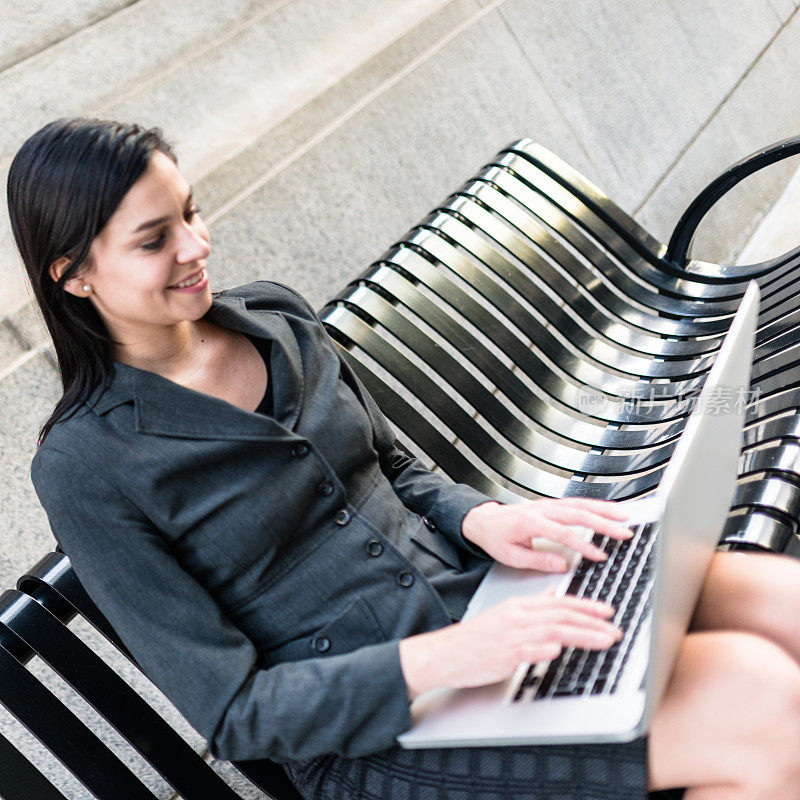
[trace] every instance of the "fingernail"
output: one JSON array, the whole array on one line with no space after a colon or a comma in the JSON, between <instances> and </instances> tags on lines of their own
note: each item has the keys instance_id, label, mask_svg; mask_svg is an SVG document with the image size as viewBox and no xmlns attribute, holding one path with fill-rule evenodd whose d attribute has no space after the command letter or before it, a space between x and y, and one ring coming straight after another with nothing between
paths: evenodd
<instances>
[{"instance_id":1,"label":"fingernail","mask_svg":"<svg viewBox=\"0 0 800 800\"><path fill-rule=\"evenodd\" d=\"M607 560L608 555L604 550L595 547L590 550L599 560Z\"/></svg>"}]
</instances>

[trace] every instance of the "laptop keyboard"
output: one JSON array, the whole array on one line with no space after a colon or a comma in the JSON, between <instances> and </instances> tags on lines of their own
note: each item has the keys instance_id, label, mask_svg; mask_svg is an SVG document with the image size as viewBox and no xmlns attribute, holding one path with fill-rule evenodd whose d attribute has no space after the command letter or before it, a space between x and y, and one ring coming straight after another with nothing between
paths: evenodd
<instances>
[{"instance_id":1,"label":"laptop keyboard","mask_svg":"<svg viewBox=\"0 0 800 800\"><path fill-rule=\"evenodd\" d=\"M653 582L654 547L658 522L649 522L633 527L633 536L626 540L618 540L596 533L591 542L608 553L608 559L602 563L582 558L565 593L609 603L616 609L613 623L623 631L623 638L606 650L597 651L568 647L552 661L533 665L526 672L512 697L513 702L542 698L614 693L617 688L634 641L649 617Z\"/></svg>"}]
</instances>

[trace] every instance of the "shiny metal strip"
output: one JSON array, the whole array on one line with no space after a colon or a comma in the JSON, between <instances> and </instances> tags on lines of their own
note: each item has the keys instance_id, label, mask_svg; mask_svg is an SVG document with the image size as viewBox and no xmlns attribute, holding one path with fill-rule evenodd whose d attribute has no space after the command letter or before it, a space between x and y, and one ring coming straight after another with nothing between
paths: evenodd
<instances>
[{"instance_id":1,"label":"shiny metal strip","mask_svg":"<svg viewBox=\"0 0 800 800\"><path fill-rule=\"evenodd\" d=\"M555 407L552 396L532 390L456 319L452 314L456 307L491 340L494 327L499 327L499 336L492 342L500 349L507 350L512 361L517 361L529 352L525 344L499 323L497 319L445 278L443 272L434 268L413 251L399 252L397 257L403 264L402 269L392 261L382 263L361 276L361 281L379 287L382 293L411 309L453 346L457 358L469 363L488 380L541 432L555 441L571 447L575 443L593 448L626 450L650 446L658 441L666 442L677 436L682 428L683 421L654 425L658 430L623 430L600 427L584 415L579 419L580 408L564 411ZM429 300L403 275L409 267L417 266L416 276L425 273L424 263L429 269L427 285L444 301L439 303ZM518 352L514 352L514 344L518 344ZM339 297L350 297L346 292Z\"/></svg>"},{"instance_id":2,"label":"shiny metal strip","mask_svg":"<svg viewBox=\"0 0 800 800\"><path fill-rule=\"evenodd\" d=\"M757 508L741 508L731 513L728 518L721 539L724 544L738 546L743 545L776 552L789 553L800 557L800 541L792 524L776 519Z\"/></svg>"},{"instance_id":3,"label":"shiny metal strip","mask_svg":"<svg viewBox=\"0 0 800 800\"><path fill-rule=\"evenodd\" d=\"M569 489L570 480L547 472L547 465L539 460L536 466L523 460L509 451L460 405L442 389L440 384L416 366L373 328L342 305L326 316L326 323L348 340L354 342L405 388L429 408L438 419L447 420L446 424L475 457L513 484L548 496L559 496ZM596 497L605 494L607 489L590 489L586 489ZM634 476L627 475L628 480Z\"/></svg>"},{"instance_id":4,"label":"shiny metal strip","mask_svg":"<svg viewBox=\"0 0 800 800\"><path fill-rule=\"evenodd\" d=\"M671 297L632 279L619 263L612 262L604 251L597 247L589 254L584 255L591 265L591 270L552 236L542 221L530 213L524 213L522 209L486 182L472 181L459 193L459 197L474 197L496 214L518 229L578 280L582 282L580 275L589 272L594 283L601 283L626 303L640 306L652 312L665 311L673 314L676 306L686 307L686 316L717 316L734 311L738 303L737 298L707 300L687 297L677 298ZM485 220L469 218L493 235L485 225ZM444 207L455 208L454 202L450 201ZM582 244L577 236L572 236L578 244Z\"/></svg>"},{"instance_id":5,"label":"shiny metal strip","mask_svg":"<svg viewBox=\"0 0 800 800\"><path fill-rule=\"evenodd\" d=\"M359 286L342 298L348 305L352 304L376 320L426 364L437 377L440 386L445 381L502 437L528 455L564 471L594 474L621 474L640 471L666 462L675 443L661 443L622 454L592 454L583 449L556 442L529 425L472 375L464 366L464 359L454 357L441 346L426 336L405 316L379 295L366 286Z\"/></svg>"},{"instance_id":6,"label":"shiny metal strip","mask_svg":"<svg viewBox=\"0 0 800 800\"><path fill-rule=\"evenodd\" d=\"M740 481L737 485L732 504L733 508L745 506L750 507L759 507L776 510L792 519L796 519L800 510L800 487L776 475L752 481Z\"/></svg>"}]
</instances>

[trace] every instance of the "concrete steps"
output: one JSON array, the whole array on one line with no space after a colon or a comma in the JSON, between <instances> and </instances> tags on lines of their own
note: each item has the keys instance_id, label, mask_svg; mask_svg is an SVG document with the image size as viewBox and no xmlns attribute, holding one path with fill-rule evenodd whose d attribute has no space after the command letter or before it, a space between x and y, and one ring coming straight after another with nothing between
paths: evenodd
<instances>
[{"instance_id":1,"label":"concrete steps","mask_svg":"<svg viewBox=\"0 0 800 800\"><path fill-rule=\"evenodd\" d=\"M37 0L24 4L11 0L4 0L0 4L0 17L3 23L0 29L0 71L5 70L28 57L40 52L80 30L95 24L136 0L73 0L68 4L55 0Z\"/></svg>"},{"instance_id":2,"label":"concrete steps","mask_svg":"<svg viewBox=\"0 0 800 800\"><path fill-rule=\"evenodd\" d=\"M415 0L400 4L384 0L274 0L266 3L253 0L234 0L228 3L140 0L81 30L0 73L0 108L16 108L17 112L0 131L0 179L5 183L8 166L18 146L34 130L57 116L81 114L131 120L163 127L168 139L174 143L186 175L194 182L324 91L443 4L444 0ZM25 299L5 211L0 218L0 275L5 289L0 299L0 315L14 310Z\"/></svg>"}]
</instances>

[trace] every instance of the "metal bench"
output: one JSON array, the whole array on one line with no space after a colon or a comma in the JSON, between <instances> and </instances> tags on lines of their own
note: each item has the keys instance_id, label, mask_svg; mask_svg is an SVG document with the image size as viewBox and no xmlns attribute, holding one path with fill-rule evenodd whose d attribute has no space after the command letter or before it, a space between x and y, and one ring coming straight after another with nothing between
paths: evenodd
<instances>
[{"instance_id":1,"label":"metal bench","mask_svg":"<svg viewBox=\"0 0 800 800\"><path fill-rule=\"evenodd\" d=\"M800 320L795 284L800 251L749 267L722 267L686 258L696 224L723 193L755 170L800 151L800 139L792 139L746 158L709 186L687 210L668 246L659 243L571 168L529 139L513 143L327 305L319 316L400 434L401 444L457 481L465 481L498 498L579 495L622 499L653 490L748 279L755 276L762 288L762 305L739 484L721 547L763 548L800 555L798 535L800 464L796 330ZM0 701L97 799L153 799L155 793L26 666L38 655L123 738L138 755L186 800L223 800L240 797L138 693L67 626L79 614L134 661L83 590L64 554L49 553L0 598ZM0 797L9 800L65 797L25 755L0 734ZM299 800L279 765L263 760L234 763L251 781L278 800Z\"/></svg>"},{"instance_id":2,"label":"metal bench","mask_svg":"<svg viewBox=\"0 0 800 800\"><path fill-rule=\"evenodd\" d=\"M577 495L621 499L653 491L750 277L757 280L763 292L750 394L730 402L747 402L746 432L738 487L723 537L724 546L749 546L800 555L797 454L800 304L796 293L800 248L770 262L745 267L723 267L685 258L694 230L715 201L751 172L800 151L800 140L792 138L742 160L704 190L682 218L668 247L658 242L553 154L528 140L513 143L327 305L320 316L379 405L419 455L451 476L499 498Z\"/></svg>"}]
</instances>

